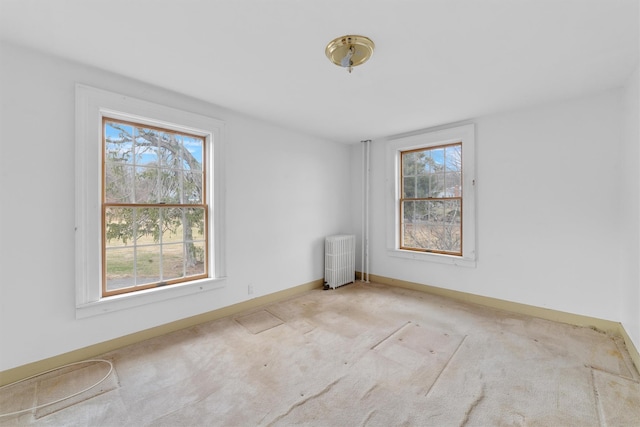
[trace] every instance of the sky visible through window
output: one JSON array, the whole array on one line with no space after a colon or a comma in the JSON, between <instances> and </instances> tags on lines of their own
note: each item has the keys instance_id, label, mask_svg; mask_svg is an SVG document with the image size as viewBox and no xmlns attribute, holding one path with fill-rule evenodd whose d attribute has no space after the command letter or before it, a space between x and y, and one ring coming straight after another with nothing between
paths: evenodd
<instances>
[{"instance_id":1,"label":"sky visible through window","mask_svg":"<svg viewBox=\"0 0 640 427\"><path fill-rule=\"evenodd\" d=\"M132 147L131 141L134 136L134 132L138 133L140 128L121 123L106 122L105 129L105 135L107 142L107 151L112 152L117 152L120 156L124 156L127 150L130 154ZM187 151L191 153L198 163L202 165L203 153L202 139L198 137L194 137L182 134L176 134ZM150 164L154 164L158 162L158 155L153 151L149 150L145 150L138 153L136 163L140 165ZM135 135L135 139L139 139L139 135ZM125 142L128 138L129 142ZM162 133L162 131L157 132Z\"/></svg>"}]
</instances>

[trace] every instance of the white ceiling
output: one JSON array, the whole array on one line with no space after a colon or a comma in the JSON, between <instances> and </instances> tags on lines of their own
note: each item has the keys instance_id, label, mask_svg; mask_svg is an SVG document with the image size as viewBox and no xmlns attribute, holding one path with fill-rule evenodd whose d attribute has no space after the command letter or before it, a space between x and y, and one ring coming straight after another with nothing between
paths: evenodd
<instances>
[{"instance_id":1,"label":"white ceiling","mask_svg":"<svg viewBox=\"0 0 640 427\"><path fill-rule=\"evenodd\" d=\"M639 0L195 0L0 0L0 38L131 77L320 137L347 143L397 134L533 104L565 99L622 85L638 62ZM377 45L372 60L354 69L352 74L328 61L323 50L330 40L346 34L359 34L370 37Z\"/></svg>"}]
</instances>

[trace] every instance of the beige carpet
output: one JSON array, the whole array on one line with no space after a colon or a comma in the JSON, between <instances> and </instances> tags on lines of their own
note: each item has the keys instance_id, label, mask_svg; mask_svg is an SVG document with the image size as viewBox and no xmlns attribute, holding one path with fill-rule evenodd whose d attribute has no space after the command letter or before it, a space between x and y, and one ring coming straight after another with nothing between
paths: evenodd
<instances>
[{"instance_id":1,"label":"beige carpet","mask_svg":"<svg viewBox=\"0 0 640 427\"><path fill-rule=\"evenodd\" d=\"M333 290L309 292L301 296L117 350L102 356L114 363L113 378L102 391L56 408L0 418L0 425L193 426L571 426L640 426L640 379L621 340L595 331L460 303L414 291L358 282ZM0 413L36 405L47 388L21 386L21 391L0 390ZM47 384L64 384L63 378L54 383L50 378Z\"/></svg>"}]
</instances>

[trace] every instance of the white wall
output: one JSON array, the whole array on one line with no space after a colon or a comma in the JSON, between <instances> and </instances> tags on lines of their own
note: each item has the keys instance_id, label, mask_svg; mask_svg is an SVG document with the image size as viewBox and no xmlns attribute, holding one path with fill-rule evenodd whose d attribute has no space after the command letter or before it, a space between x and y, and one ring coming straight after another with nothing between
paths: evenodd
<instances>
[{"instance_id":1,"label":"white wall","mask_svg":"<svg viewBox=\"0 0 640 427\"><path fill-rule=\"evenodd\" d=\"M640 349L640 175L639 171L640 163L640 65L630 77L624 91L625 120L624 125L623 152L620 211L622 228L621 233L620 257L621 261L621 281L623 297L621 322L634 342L636 348Z\"/></svg>"},{"instance_id":2,"label":"white wall","mask_svg":"<svg viewBox=\"0 0 640 427\"><path fill-rule=\"evenodd\" d=\"M371 180L371 273L413 282L600 318L620 321L623 293L629 290L620 283L619 270L621 179L621 146L623 119L623 90L615 90L579 99L483 117L470 121L476 124L477 190L477 268L470 268L395 258L387 255L385 237L385 141L374 141L372 145ZM360 179L359 145L352 148L353 178ZM360 197L354 197L353 212L360 208ZM353 181L352 191L359 191L361 183ZM352 214L352 220L357 221L357 214Z\"/></svg>"},{"instance_id":3,"label":"white wall","mask_svg":"<svg viewBox=\"0 0 640 427\"><path fill-rule=\"evenodd\" d=\"M349 147L313 138L273 126L209 104L115 75L7 44L0 44L0 51L0 289L0 371L162 324L222 307L248 299L248 284L254 284L253 298L323 278L323 236L350 230L349 189L344 184L349 178ZM75 319L74 250L74 86L77 82L221 119L226 123L226 156L227 280L224 289L79 320ZM337 203L343 208L331 209Z\"/></svg>"},{"instance_id":4,"label":"white wall","mask_svg":"<svg viewBox=\"0 0 640 427\"><path fill-rule=\"evenodd\" d=\"M360 230L361 145L348 147L285 130L209 104L142 83L7 44L0 44L0 329L0 371L248 299L247 286L253 284L256 297L322 278L323 237L329 234ZM385 250L384 140L372 142L371 233L371 273L420 283L622 322L640 348L639 254L640 146L638 131L638 69L625 89L560 103L473 119L477 126L478 226L478 268L455 267L388 257ZM75 320L74 241L74 84L78 82L214 117L226 121L227 221L227 284L225 289L80 320ZM337 199L342 209L331 209Z\"/></svg>"}]
</instances>

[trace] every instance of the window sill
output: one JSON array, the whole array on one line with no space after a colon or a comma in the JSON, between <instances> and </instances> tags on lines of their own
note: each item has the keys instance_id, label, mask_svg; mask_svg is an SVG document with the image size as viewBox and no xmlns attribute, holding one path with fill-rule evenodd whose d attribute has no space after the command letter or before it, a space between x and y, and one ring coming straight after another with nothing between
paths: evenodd
<instances>
[{"instance_id":1,"label":"window sill","mask_svg":"<svg viewBox=\"0 0 640 427\"><path fill-rule=\"evenodd\" d=\"M387 253L389 256L406 259L421 261L434 262L438 263L472 268L476 268L476 260L468 257L461 257L449 255L413 251L397 249L387 249Z\"/></svg>"},{"instance_id":2,"label":"window sill","mask_svg":"<svg viewBox=\"0 0 640 427\"><path fill-rule=\"evenodd\" d=\"M103 298L98 301L81 304L76 306L76 319L80 319L148 304L213 290L224 287L225 283L225 278L208 278L187 283L150 289L127 294L122 294L109 297Z\"/></svg>"}]
</instances>

